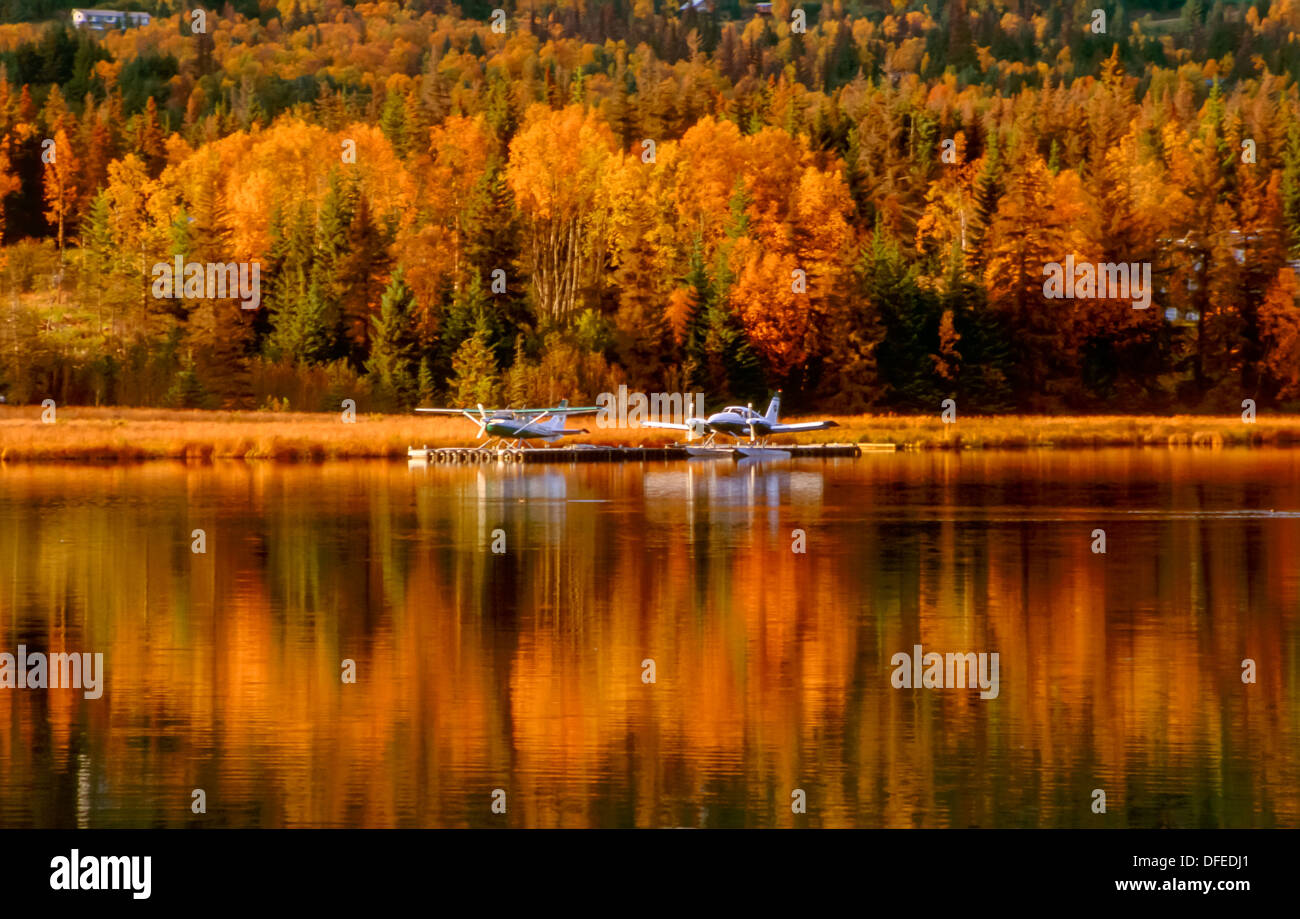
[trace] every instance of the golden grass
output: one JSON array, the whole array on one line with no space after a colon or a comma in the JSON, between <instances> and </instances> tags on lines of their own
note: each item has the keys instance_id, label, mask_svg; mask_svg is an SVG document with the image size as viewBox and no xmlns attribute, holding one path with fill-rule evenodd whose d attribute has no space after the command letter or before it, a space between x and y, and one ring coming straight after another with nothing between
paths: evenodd
<instances>
[{"instance_id":1,"label":"golden grass","mask_svg":"<svg viewBox=\"0 0 1300 919\"><path fill-rule=\"evenodd\" d=\"M0 461L57 462L71 460L125 461L163 458L207 460L218 458L313 460L405 456L408 446L472 446L476 428L460 417L358 414L355 423L344 423L339 414L193 411L121 408L58 408L55 424L42 424L40 406L0 406ZM780 439L798 443L837 442L890 443L909 448L930 449L1126 446L1212 446L1258 444L1300 444L1300 415L1261 415L1255 424L1244 424L1238 416L966 416L948 426L936 416L868 415L838 417L841 427ZM589 415L569 422L572 427L587 425L591 432L562 442L664 445L680 439L675 432L640 429L600 429Z\"/></svg>"}]
</instances>

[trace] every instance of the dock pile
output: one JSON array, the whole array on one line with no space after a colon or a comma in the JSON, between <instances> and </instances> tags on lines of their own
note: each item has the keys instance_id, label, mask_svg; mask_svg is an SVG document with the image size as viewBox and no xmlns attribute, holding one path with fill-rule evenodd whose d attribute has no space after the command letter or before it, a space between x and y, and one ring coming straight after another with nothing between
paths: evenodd
<instances>
[{"instance_id":1,"label":"dock pile","mask_svg":"<svg viewBox=\"0 0 1300 919\"><path fill-rule=\"evenodd\" d=\"M470 447L408 448L408 459L414 462L434 464L535 463L620 462L655 460L668 461L702 457L701 448L693 448L690 454L684 445L652 446L601 446L581 444L543 448L486 449ZM893 445L826 444L784 445L768 449L795 458L826 458L859 456L864 447L878 449L886 446L893 450ZM743 455L733 446L708 447L708 455L720 458L744 459Z\"/></svg>"}]
</instances>

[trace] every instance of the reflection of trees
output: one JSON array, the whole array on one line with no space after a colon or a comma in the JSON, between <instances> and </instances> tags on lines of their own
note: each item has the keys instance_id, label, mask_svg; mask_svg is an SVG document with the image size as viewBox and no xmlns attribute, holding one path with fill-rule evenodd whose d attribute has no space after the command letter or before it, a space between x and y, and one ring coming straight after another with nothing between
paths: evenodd
<instances>
[{"instance_id":1,"label":"reflection of trees","mask_svg":"<svg viewBox=\"0 0 1300 919\"><path fill-rule=\"evenodd\" d=\"M790 788L809 791L809 823L830 825L1295 824L1299 818L1294 658L1300 586L1292 575L1300 520L1196 516L1198 510L1300 507L1296 456L1288 453L1124 453L913 456L829 468L816 485L796 478L821 466L758 470L598 465L541 471L434 468L416 474L397 464L76 469L8 468L0 476L0 646L104 651L109 673L102 705L65 692L0 693L1 816L9 825L74 823L82 807L89 825L188 825L191 788L208 791L208 824L488 825L491 788L507 788L511 825L788 825ZM999 651L1002 695L983 703L973 693L898 691L889 687L889 656L920 641L927 650ZM1107 527L1110 553L1095 557L1086 538L1095 524ZM1091 788L1106 788L1110 814L1094 819L1087 807ZM208 555L189 554L192 528L208 529ZM1258 661L1259 685L1240 684L1241 658ZM361 682L341 685L339 661L356 659ZM808 554L790 553L792 528L808 530ZM488 552L494 528L506 530L508 553ZM640 683L643 659L656 660L658 683Z\"/></svg>"}]
</instances>

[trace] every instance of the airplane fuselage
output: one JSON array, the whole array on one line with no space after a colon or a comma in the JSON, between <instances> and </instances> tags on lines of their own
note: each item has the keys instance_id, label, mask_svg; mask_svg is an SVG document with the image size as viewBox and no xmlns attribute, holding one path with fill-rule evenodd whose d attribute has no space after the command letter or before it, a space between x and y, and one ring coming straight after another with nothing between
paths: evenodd
<instances>
[{"instance_id":1,"label":"airplane fuselage","mask_svg":"<svg viewBox=\"0 0 1300 919\"><path fill-rule=\"evenodd\" d=\"M488 420L484 427L484 432L491 437L507 439L543 440L549 443L554 442L570 433L582 433L581 429L557 429L544 424L529 420L509 418L496 418Z\"/></svg>"},{"instance_id":2,"label":"airplane fuselage","mask_svg":"<svg viewBox=\"0 0 1300 919\"><path fill-rule=\"evenodd\" d=\"M720 412L709 416L706 420L710 429L716 432L726 434L731 436L748 438L752 432L755 437L765 437L771 433L771 424L759 416L747 418L736 412Z\"/></svg>"},{"instance_id":3,"label":"airplane fuselage","mask_svg":"<svg viewBox=\"0 0 1300 919\"><path fill-rule=\"evenodd\" d=\"M558 436L550 433L545 429L535 428L527 422L502 420L500 421L489 421L484 428L486 434L491 437L511 439L526 438L535 438L550 441L558 440Z\"/></svg>"}]
</instances>

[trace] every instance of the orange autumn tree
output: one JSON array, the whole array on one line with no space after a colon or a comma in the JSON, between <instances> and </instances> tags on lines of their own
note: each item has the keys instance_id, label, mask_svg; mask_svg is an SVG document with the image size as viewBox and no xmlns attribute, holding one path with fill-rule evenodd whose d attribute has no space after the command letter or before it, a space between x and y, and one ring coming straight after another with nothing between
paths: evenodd
<instances>
[{"instance_id":1,"label":"orange autumn tree","mask_svg":"<svg viewBox=\"0 0 1300 919\"><path fill-rule=\"evenodd\" d=\"M631 375L630 383L642 387L686 388L684 380L674 375L688 323L697 306L692 288L678 286L686 244L673 198L680 145L671 140L657 145L652 159L643 145L634 145L634 151L614 159L601 186L602 206L608 214L608 247L618 305L614 318L620 358Z\"/></svg>"},{"instance_id":2,"label":"orange autumn tree","mask_svg":"<svg viewBox=\"0 0 1300 919\"><path fill-rule=\"evenodd\" d=\"M749 148L738 127L732 122L706 116L686 131L678 145L679 154L675 162L668 165L672 172L672 197L682 238L689 240L699 233L707 251L711 252L724 235L728 218L729 207L737 176L745 176L748 171Z\"/></svg>"},{"instance_id":3,"label":"orange autumn tree","mask_svg":"<svg viewBox=\"0 0 1300 919\"><path fill-rule=\"evenodd\" d=\"M468 239L481 215L469 212L477 192L482 192L491 166L500 159L499 145L485 117L452 115L441 125L433 126L410 163L415 218L403 227L396 246L407 266L405 279L415 295L417 320L423 339L431 340L436 331L434 306L443 288L463 283Z\"/></svg>"},{"instance_id":4,"label":"orange autumn tree","mask_svg":"<svg viewBox=\"0 0 1300 919\"><path fill-rule=\"evenodd\" d=\"M676 194L682 237L678 247L685 253L694 234L699 235L710 263L722 256L733 279L726 298L773 381L786 381L813 356L826 354L843 323L855 235L850 222L853 206L840 167L824 168L805 140L775 128L765 128L750 136L742 136L734 123L706 118L686 133L681 143L681 163L676 168ZM670 300L678 326L691 298L684 292ZM724 245L725 233L739 234Z\"/></svg>"},{"instance_id":5,"label":"orange autumn tree","mask_svg":"<svg viewBox=\"0 0 1300 919\"><path fill-rule=\"evenodd\" d=\"M46 160L43 179L46 208L45 217L56 227L56 237L61 265L64 255L66 232L79 196L77 183L80 175L80 163L73 151L65 131L60 130L55 133L52 146L46 148Z\"/></svg>"},{"instance_id":6,"label":"orange autumn tree","mask_svg":"<svg viewBox=\"0 0 1300 919\"><path fill-rule=\"evenodd\" d=\"M1262 367L1264 374L1272 379L1279 399L1292 399L1300 397L1300 305L1297 301L1300 287L1294 268L1287 266L1279 270L1259 310L1259 317L1264 348Z\"/></svg>"},{"instance_id":7,"label":"orange autumn tree","mask_svg":"<svg viewBox=\"0 0 1300 919\"><path fill-rule=\"evenodd\" d=\"M1027 405L1043 396L1051 378L1060 372L1060 362L1078 357L1065 345L1074 338L1073 328L1087 307L1082 301L1043 299L1044 267L1050 262L1063 263L1070 254L1082 257L1083 239L1078 227L1085 212L1077 174L1067 170L1054 178L1041 158L1030 152L1021 153L1007 179L1007 191L1000 202L988 236L989 255L983 277L991 308L1013 332L1021 378L1016 381L1018 398Z\"/></svg>"},{"instance_id":8,"label":"orange autumn tree","mask_svg":"<svg viewBox=\"0 0 1300 919\"><path fill-rule=\"evenodd\" d=\"M807 291L795 289L803 286L795 273L802 270L794 252L766 249L750 237L741 237L730 254L741 267L729 298L742 319L747 334L763 360L765 369L774 379L783 380L808 356L805 345L811 316Z\"/></svg>"},{"instance_id":9,"label":"orange autumn tree","mask_svg":"<svg viewBox=\"0 0 1300 919\"><path fill-rule=\"evenodd\" d=\"M4 237L5 221L4 200L6 196L21 189L21 181L12 169L9 151L11 141L9 136L5 135L0 141L0 240ZM4 256L0 253L0 263L3 263Z\"/></svg>"}]
</instances>

